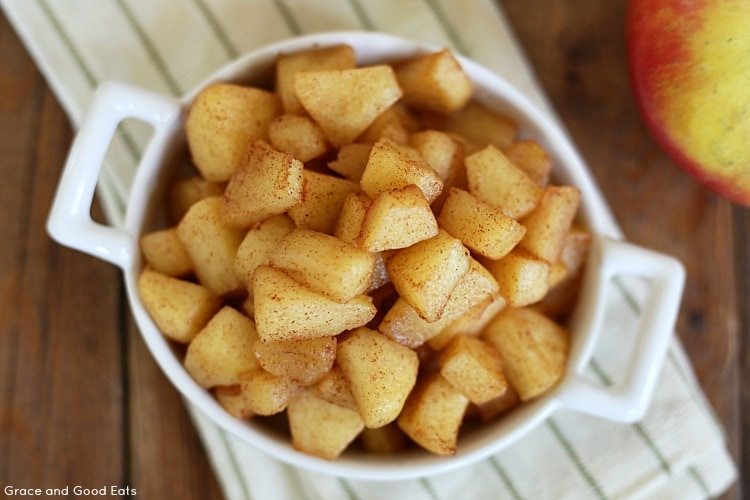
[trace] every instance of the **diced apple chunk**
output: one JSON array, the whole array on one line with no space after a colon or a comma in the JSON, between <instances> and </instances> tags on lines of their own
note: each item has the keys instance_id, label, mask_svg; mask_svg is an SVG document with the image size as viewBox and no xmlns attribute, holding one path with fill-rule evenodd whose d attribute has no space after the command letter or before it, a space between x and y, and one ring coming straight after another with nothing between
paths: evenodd
<instances>
[{"instance_id":1,"label":"diced apple chunk","mask_svg":"<svg viewBox=\"0 0 750 500\"><path fill-rule=\"evenodd\" d=\"M382 139L373 146L360 182L363 191L373 198L382 192L403 187L412 184L419 188L430 203L437 198L443 187L442 181L437 174L414 149L394 142L388 139Z\"/></svg>"},{"instance_id":2,"label":"diced apple chunk","mask_svg":"<svg viewBox=\"0 0 750 500\"><path fill-rule=\"evenodd\" d=\"M532 140L525 140L514 143L504 150L505 156L516 166L525 172L527 176L536 182L539 186L544 186L548 185L550 172L552 168L552 162L545 150L536 142Z\"/></svg>"},{"instance_id":3,"label":"diced apple chunk","mask_svg":"<svg viewBox=\"0 0 750 500\"><path fill-rule=\"evenodd\" d=\"M439 350L446 346L456 335L463 335L478 336L484 329L489 322L502 310L506 307L507 302L500 294L490 297L468 310L457 318L437 335L428 340L429 346L435 350Z\"/></svg>"},{"instance_id":4,"label":"diced apple chunk","mask_svg":"<svg viewBox=\"0 0 750 500\"><path fill-rule=\"evenodd\" d=\"M352 393L366 426L370 428L377 428L396 420L408 395L416 381L418 362L416 353L379 333L367 328L359 328L339 344L337 352L336 361L350 383Z\"/></svg>"},{"instance_id":5,"label":"diced apple chunk","mask_svg":"<svg viewBox=\"0 0 750 500\"><path fill-rule=\"evenodd\" d=\"M483 201L499 209L509 217L516 219L523 217L531 212L536 206L542 196L542 189L521 170L515 166L504 156L502 152L493 146L490 146L465 158L465 163L470 193Z\"/></svg>"},{"instance_id":6,"label":"diced apple chunk","mask_svg":"<svg viewBox=\"0 0 750 500\"><path fill-rule=\"evenodd\" d=\"M469 270L469 252L458 240L442 230L434 237L420 242L410 247L396 252L385 262L393 284L400 296L416 309L422 317L431 322L437 321L442 315L445 307L460 278Z\"/></svg>"},{"instance_id":7,"label":"diced apple chunk","mask_svg":"<svg viewBox=\"0 0 750 500\"><path fill-rule=\"evenodd\" d=\"M244 419L251 418L254 414L249 407L241 390L241 385L233 385L231 386L219 386L214 389L214 395L221 406L231 415L237 418Z\"/></svg>"},{"instance_id":8,"label":"diced apple chunk","mask_svg":"<svg viewBox=\"0 0 750 500\"><path fill-rule=\"evenodd\" d=\"M518 127L516 123L508 117L494 111L476 102L470 102L459 112L451 117L442 127L446 130L461 135L481 149L490 144L502 150L511 145L516 135Z\"/></svg>"},{"instance_id":9,"label":"diced apple chunk","mask_svg":"<svg viewBox=\"0 0 750 500\"><path fill-rule=\"evenodd\" d=\"M408 399L402 413L398 418L398 425L411 439L424 448L439 455L450 455L455 454L459 429L469 403L468 399L460 392L454 388L438 373L434 373L421 380Z\"/></svg>"},{"instance_id":10,"label":"diced apple chunk","mask_svg":"<svg viewBox=\"0 0 750 500\"><path fill-rule=\"evenodd\" d=\"M496 296L499 290L499 285L491 274L479 263L471 259L469 269L461 278L453 291L440 319L431 323L422 318L417 311L402 299L397 300L382 320L378 328L382 333L404 345L413 348L421 346L424 342L437 335L447 327L460 316L490 297Z\"/></svg>"},{"instance_id":11,"label":"diced apple chunk","mask_svg":"<svg viewBox=\"0 0 750 500\"><path fill-rule=\"evenodd\" d=\"M486 260L484 264L497 280L500 285L501 293L511 307L520 307L538 302L545 296L549 288L550 265L545 261L539 259L523 250L519 249L496 261Z\"/></svg>"},{"instance_id":12,"label":"diced apple chunk","mask_svg":"<svg viewBox=\"0 0 750 500\"><path fill-rule=\"evenodd\" d=\"M261 266L256 269L253 281L253 293L255 305L255 319L257 323L259 336L263 342L332 336L368 323L374 316L376 311L369 297L362 295L343 303L336 302L316 292L294 280L282 271L266 266Z\"/></svg>"},{"instance_id":13,"label":"diced apple chunk","mask_svg":"<svg viewBox=\"0 0 750 500\"><path fill-rule=\"evenodd\" d=\"M192 262L178 236L175 228L170 228L151 232L145 235L140 238L140 247L146 260L151 267L157 271L170 276L179 277L191 272L193 267Z\"/></svg>"},{"instance_id":14,"label":"diced apple chunk","mask_svg":"<svg viewBox=\"0 0 750 500\"><path fill-rule=\"evenodd\" d=\"M273 415L284 411L297 392L298 388L291 380L267 372L259 368L242 374L241 381L241 389L247 405L250 410L257 415L266 416Z\"/></svg>"},{"instance_id":15,"label":"diced apple chunk","mask_svg":"<svg viewBox=\"0 0 750 500\"><path fill-rule=\"evenodd\" d=\"M409 127L407 113L400 105L396 104L383 112L363 133L356 141L369 144L377 143L380 139L386 138L390 139L397 143L404 144L408 143L409 133Z\"/></svg>"},{"instance_id":16,"label":"diced apple chunk","mask_svg":"<svg viewBox=\"0 0 750 500\"><path fill-rule=\"evenodd\" d=\"M188 144L195 164L206 179L213 182L227 181L240 166L248 141L253 137L265 140L268 136L268 125L280 112L280 106L276 96L262 89L226 84L216 84L204 88L195 99L190 109L185 126Z\"/></svg>"},{"instance_id":17,"label":"diced apple chunk","mask_svg":"<svg viewBox=\"0 0 750 500\"><path fill-rule=\"evenodd\" d=\"M368 196L363 193L350 193L345 200L338 220L336 230L334 234L337 238L347 243L358 245L360 244L360 236L367 213L372 203Z\"/></svg>"},{"instance_id":18,"label":"diced apple chunk","mask_svg":"<svg viewBox=\"0 0 750 500\"><path fill-rule=\"evenodd\" d=\"M168 276L147 268L141 273L138 283L139 294L147 310L161 332L170 339L183 343L189 342L204 326L221 305L221 300L205 287L200 285Z\"/></svg>"},{"instance_id":19,"label":"diced apple chunk","mask_svg":"<svg viewBox=\"0 0 750 500\"><path fill-rule=\"evenodd\" d=\"M366 130L381 114L401 97L402 93L391 67L383 65L354 69L326 71L311 71L297 73L294 78L295 93L305 109L322 128L333 145L339 147L352 142Z\"/></svg>"},{"instance_id":20,"label":"diced apple chunk","mask_svg":"<svg viewBox=\"0 0 750 500\"><path fill-rule=\"evenodd\" d=\"M413 134L410 138L409 144L414 150L418 152L428 165L434 170L441 180L446 181L455 177L458 170L462 168L463 148L460 143L444 132L433 130L426 130Z\"/></svg>"},{"instance_id":21,"label":"diced apple chunk","mask_svg":"<svg viewBox=\"0 0 750 500\"><path fill-rule=\"evenodd\" d=\"M241 374L259 367L258 362L254 355L252 347L257 338L257 333L254 322L229 306L221 309L195 337L188 347L184 362L185 367L198 384L205 388L234 385L241 383Z\"/></svg>"},{"instance_id":22,"label":"diced apple chunk","mask_svg":"<svg viewBox=\"0 0 750 500\"><path fill-rule=\"evenodd\" d=\"M515 407L520 403L517 392L509 384L506 390L502 395L487 402L477 406L480 419L483 422L488 422L493 420L499 416L506 413Z\"/></svg>"},{"instance_id":23,"label":"diced apple chunk","mask_svg":"<svg viewBox=\"0 0 750 500\"><path fill-rule=\"evenodd\" d=\"M356 58L353 48L347 45L334 46L280 55L276 63L276 89L284 109L287 113L300 114L305 111L297 96L294 87L295 75L302 71L341 70L354 68L356 64Z\"/></svg>"},{"instance_id":24,"label":"diced apple chunk","mask_svg":"<svg viewBox=\"0 0 750 500\"><path fill-rule=\"evenodd\" d=\"M359 183L366 166L372 148L371 144L352 143L344 146L340 149L336 160L328 163L328 167L351 181Z\"/></svg>"},{"instance_id":25,"label":"diced apple chunk","mask_svg":"<svg viewBox=\"0 0 750 500\"><path fill-rule=\"evenodd\" d=\"M223 295L237 291L242 288L242 283L234 273L234 260L238 249L243 239L243 232L225 225L220 215L222 202L222 197L209 197L195 203L184 217L177 228L177 234L192 262L199 281L217 295Z\"/></svg>"},{"instance_id":26,"label":"diced apple chunk","mask_svg":"<svg viewBox=\"0 0 750 500\"><path fill-rule=\"evenodd\" d=\"M482 404L500 396L506 391L507 383L501 369L501 360L493 347L474 337L461 335L456 337L441 351L439 361L441 375L454 387L461 392L474 404Z\"/></svg>"},{"instance_id":27,"label":"diced apple chunk","mask_svg":"<svg viewBox=\"0 0 750 500\"><path fill-rule=\"evenodd\" d=\"M323 458L332 460L339 456L346 448L360 433L364 427L362 419L357 412L330 402L315 395L310 391L305 391L289 404L288 411L289 423L293 446L299 450Z\"/></svg>"},{"instance_id":28,"label":"diced apple chunk","mask_svg":"<svg viewBox=\"0 0 750 500\"><path fill-rule=\"evenodd\" d=\"M520 246L536 256L549 262L557 261L574 218L580 202L580 193L577 188L570 186L550 186L545 190L544 195L535 210L524 219L523 223L527 230Z\"/></svg>"},{"instance_id":29,"label":"diced apple chunk","mask_svg":"<svg viewBox=\"0 0 750 500\"><path fill-rule=\"evenodd\" d=\"M333 234L345 200L349 194L358 191L359 187L355 183L332 176L311 171L305 169L304 176L302 202L289 209L288 214L299 228L309 229L329 234Z\"/></svg>"},{"instance_id":30,"label":"diced apple chunk","mask_svg":"<svg viewBox=\"0 0 750 500\"><path fill-rule=\"evenodd\" d=\"M396 75L404 93L404 101L415 108L448 114L456 112L465 106L471 97L473 86L471 81L448 49L438 52L416 57L396 66Z\"/></svg>"},{"instance_id":31,"label":"diced apple chunk","mask_svg":"<svg viewBox=\"0 0 750 500\"><path fill-rule=\"evenodd\" d=\"M266 265L278 244L285 236L294 230L294 222L283 214L269 218L249 230L245 236L237 252L234 262L234 268L237 275L249 289L252 284L252 279L256 268L261 265Z\"/></svg>"},{"instance_id":32,"label":"diced apple chunk","mask_svg":"<svg viewBox=\"0 0 750 500\"><path fill-rule=\"evenodd\" d=\"M460 240L468 247L479 254L492 259L499 259L509 253L521 240L526 231L524 227L514 219L507 216L500 210L462 190L451 188L438 219L439 225L449 233Z\"/></svg>"},{"instance_id":33,"label":"diced apple chunk","mask_svg":"<svg viewBox=\"0 0 750 500\"><path fill-rule=\"evenodd\" d=\"M268 342L256 341L254 345L254 351L261 367L266 371L283 378L288 379L305 386L313 384L330 371L334 363L336 348L336 337L320 337L312 339L302 339Z\"/></svg>"},{"instance_id":34,"label":"diced apple chunk","mask_svg":"<svg viewBox=\"0 0 750 500\"><path fill-rule=\"evenodd\" d=\"M280 153L261 141L251 141L242 163L230 180L225 193L221 213L223 221L228 225L240 228L247 228L272 216L283 213L302 201L303 179L303 164L288 153Z\"/></svg>"},{"instance_id":35,"label":"diced apple chunk","mask_svg":"<svg viewBox=\"0 0 750 500\"><path fill-rule=\"evenodd\" d=\"M371 252L379 252L384 250L405 248L427 239L434 237L438 234L438 224L428 202L418 188L412 185L408 185L402 188L383 192L378 195L367 210L360 236L360 245L365 249Z\"/></svg>"},{"instance_id":36,"label":"diced apple chunk","mask_svg":"<svg viewBox=\"0 0 750 500\"><path fill-rule=\"evenodd\" d=\"M225 183L213 183L197 175L176 181L172 186L170 193L170 211L173 221L179 222L193 204L205 198L222 195L226 187Z\"/></svg>"},{"instance_id":37,"label":"diced apple chunk","mask_svg":"<svg viewBox=\"0 0 750 500\"><path fill-rule=\"evenodd\" d=\"M354 411L358 411L357 405L351 390L350 384L346 377L338 366L334 366L312 389L316 395L330 402Z\"/></svg>"},{"instance_id":38,"label":"diced apple chunk","mask_svg":"<svg viewBox=\"0 0 750 500\"><path fill-rule=\"evenodd\" d=\"M348 301L368 290L375 270L376 256L334 237L319 232L297 229L282 239L270 259L270 265L285 272L295 280L332 299L341 302Z\"/></svg>"},{"instance_id":39,"label":"diced apple chunk","mask_svg":"<svg viewBox=\"0 0 750 500\"><path fill-rule=\"evenodd\" d=\"M404 450L408 444L408 439L406 436L394 422L385 426L373 429L365 428L360 436L362 445L365 450L369 452L380 453L393 453Z\"/></svg>"},{"instance_id":40,"label":"diced apple chunk","mask_svg":"<svg viewBox=\"0 0 750 500\"><path fill-rule=\"evenodd\" d=\"M528 308L511 308L501 313L489 324L483 335L488 342L496 347L502 358L504 372L511 385L517 390L521 401L526 401L545 393L561 378L564 371L570 343L569 335L563 328L542 314Z\"/></svg>"},{"instance_id":41,"label":"diced apple chunk","mask_svg":"<svg viewBox=\"0 0 750 500\"><path fill-rule=\"evenodd\" d=\"M273 147L279 151L292 154L294 158L303 163L318 157L327 152L329 148L323 132L318 125L308 118L294 115L282 115L274 120L269 127L269 138Z\"/></svg>"}]
</instances>

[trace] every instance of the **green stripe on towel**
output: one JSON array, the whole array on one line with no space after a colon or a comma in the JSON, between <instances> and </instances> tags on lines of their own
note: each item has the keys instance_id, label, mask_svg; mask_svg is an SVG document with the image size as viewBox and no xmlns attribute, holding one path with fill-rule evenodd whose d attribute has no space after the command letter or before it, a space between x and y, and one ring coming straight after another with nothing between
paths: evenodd
<instances>
[{"instance_id":1,"label":"green stripe on towel","mask_svg":"<svg viewBox=\"0 0 750 500\"><path fill-rule=\"evenodd\" d=\"M132 11L127 5L124 0L114 0L115 4L117 5L136 35L147 54L172 94L179 97L183 92L176 79L157 50L153 42L135 17Z\"/></svg>"},{"instance_id":2,"label":"green stripe on towel","mask_svg":"<svg viewBox=\"0 0 750 500\"><path fill-rule=\"evenodd\" d=\"M51 25L78 68L84 78L93 91L100 83L89 66L88 66L77 47L49 6L46 0L37 0L37 3L46 18ZM141 153L133 137L123 127L119 127L117 132L124 144L133 161L137 164L140 161Z\"/></svg>"},{"instance_id":3,"label":"green stripe on towel","mask_svg":"<svg viewBox=\"0 0 750 500\"><path fill-rule=\"evenodd\" d=\"M588 483L592 491L599 499L604 500L608 498L605 494L603 489L596 478L592 474L585 465L573 447L572 443L568 439L563 433L553 418L549 418L546 422L546 424L560 443L570 459L586 482Z\"/></svg>"}]
</instances>

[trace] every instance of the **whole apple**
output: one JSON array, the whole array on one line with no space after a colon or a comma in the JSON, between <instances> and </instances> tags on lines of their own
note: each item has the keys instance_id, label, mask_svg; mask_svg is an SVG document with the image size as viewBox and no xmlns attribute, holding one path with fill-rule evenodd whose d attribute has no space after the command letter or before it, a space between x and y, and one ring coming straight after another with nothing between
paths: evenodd
<instances>
[{"instance_id":1,"label":"whole apple","mask_svg":"<svg viewBox=\"0 0 750 500\"><path fill-rule=\"evenodd\" d=\"M628 7L627 26L628 60L633 91L641 113L653 136L676 162L713 190L740 204L750 205L750 0L631 0Z\"/></svg>"}]
</instances>

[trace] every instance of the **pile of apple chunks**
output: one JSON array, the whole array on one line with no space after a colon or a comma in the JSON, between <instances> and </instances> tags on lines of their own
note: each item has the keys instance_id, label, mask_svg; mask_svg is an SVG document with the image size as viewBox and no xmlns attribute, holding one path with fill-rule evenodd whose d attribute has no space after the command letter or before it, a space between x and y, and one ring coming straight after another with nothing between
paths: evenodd
<instances>
[{"instance_id":1,"label":"pile of apple chunks","mask_svg":"<svg viewBox=\"0 0 750 500\"><path fill-rule=\"evenodd\" d=\"M139 279L140 295L154 322L170 340L188 345L183 364L198 384L211 391L227 412L239 418L286 413L293 446L302 451L332 460L359 436L365 451L397 452L413 441L434 454L454 454L463 420L488 422L555 386L565 368L570 336L558 323L573 306L590 235L573 224L580 199L575 187L549 185L551 160L535 141L515 141L517 126L512 120L472 101L472 84L453 55L446 50L387 65L357 68L353 48L344 45L280 56L277 61L275 91L223 83L207 87L195 98L185 129L192 159L200 174L173 183L170 208L177 226L143 235L140 245L147 264Z\"/></svg>"}]
</instances>

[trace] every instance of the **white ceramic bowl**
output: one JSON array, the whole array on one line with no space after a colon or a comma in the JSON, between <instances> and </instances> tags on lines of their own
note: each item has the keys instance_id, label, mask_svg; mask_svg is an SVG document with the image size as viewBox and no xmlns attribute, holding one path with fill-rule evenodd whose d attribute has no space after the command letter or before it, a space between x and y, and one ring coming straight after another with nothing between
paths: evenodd
<instances>
[{"instance_id":1,"label":"white ceramic bowl","mask_svg":"<svg viewBox=\"0 0 750 500\"><path fill-rule=\"evenodd\" d=\"M109 261L122 269L132 311L147 346L165 374L180 392L221 427L285 462L316 471L345 477L376 480L395 480L428 475L465 465L503 449L535 427L558 408L564 407L622 422L639 420L647 408L672 333L684 281L684 269L675 259L619 241L619 232L587 169L560 128L507 82L470 59L458 58L475 85L477 100L518 120L522 137L533 138L546 147L554 161L557 180L580 187L582 195L582 219L594 236L579 302L571 322L572 346L566 373L556 390L520 408L501 420L461 437L457 453L451 457L440 457L416 450L393 457L348 452L335 461L323 460L294 450L286 437L252 421L246 422L231 417L188 375L166 338L162 336L146 311L138 295L136 283L141 264L137 237L150 225L149 204L160 192L160 170L185 144L183 128L186 111L199 89L215 82L270 82L271 69L277 55L316 47L346 43L354 47L360 63L389 62L436 49L384 34L354 32L319 34L292 39L257 50L228 65L180 100L111 82L97 90L90 111L73 144L48 221L48 232L60 243ZM653 285L638 331L633 334L635 353L624 383L607 389L591 383L582 375L598 338L604 310L604 296L613 275L632 274L648 277ZM92 222L90 208L101 163L117 126L124 118L136 118L154 126L154 136L144 154L129 199L124 227L114 228Z\"/></svg>"}]
</instances>

